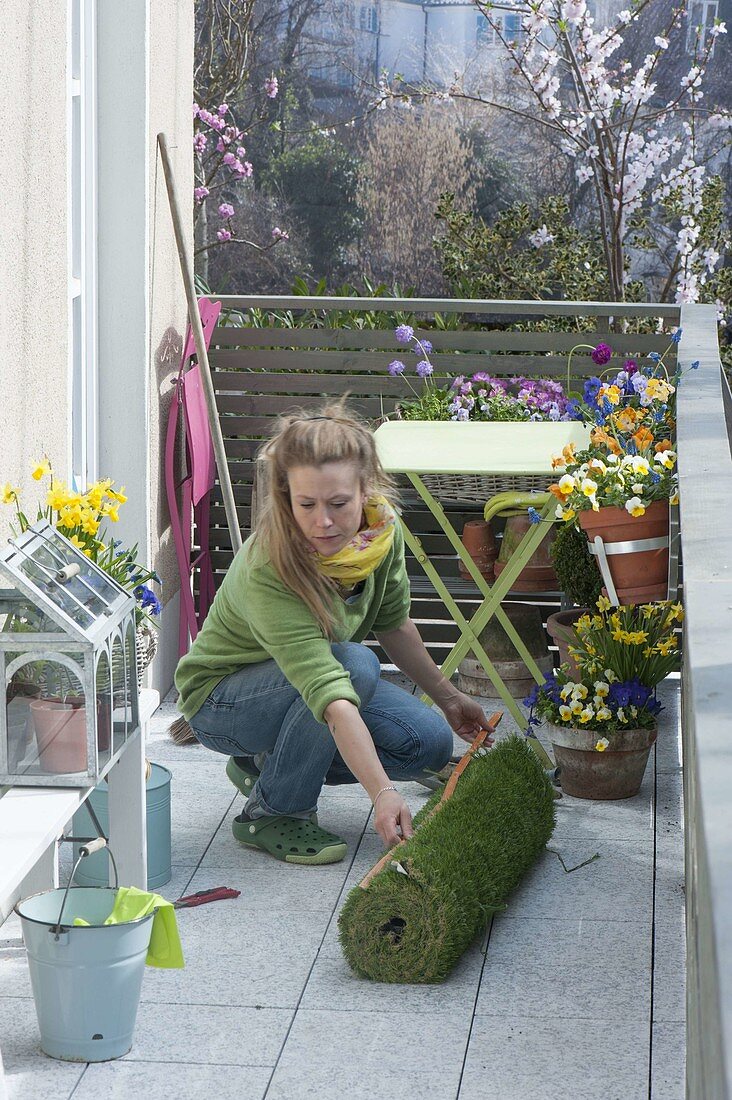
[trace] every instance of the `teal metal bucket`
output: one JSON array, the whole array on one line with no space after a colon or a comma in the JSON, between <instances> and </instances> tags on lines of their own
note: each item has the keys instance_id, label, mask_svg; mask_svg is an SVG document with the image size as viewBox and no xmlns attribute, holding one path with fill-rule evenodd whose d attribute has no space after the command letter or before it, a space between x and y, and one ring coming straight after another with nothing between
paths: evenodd
<instances>
[{"instance_id":1,"label":"teal metal bucket","mask_svg":"<svg viewBox=\"0 0 732 1100\"><path fill-rule=\"evenodd\" d=\"M58 889L34 895L18 903L14 909L20 915L41 1039L41 1050L51 1057L64 1060L97 1062L121 1057L131 1049L154 913L127 923L98 927L73 927L74 918L80 917L92 924L101 925L113 908L117 892L115 888L91 888L75 887L70 890L63 911L63 923L57 927L65 890Z\"/></svg>"},{"instance_id":2,"label":"teal metal bucket","mask_svg":"<svg viewBox=\"0 0 732 1100\"><path fill-rule=\"evenodd\" d=\"M172 876L171 863L171 772L166 768L153 763L150 777L146 783L147 889L153 890L169 882ZM109 882L109 859L107 850L102 850L84 859L78 869L75 878L76 884L86 886L107 886ZM105 835L109 836L108 784L104 779L88 797ZM87 807L84 803L73 816L73 835L79 837L91 837L97 835L97 828L93 823ZM74 860L78 859L81 843L73 844Z\"/></svg>"}]
</instances>

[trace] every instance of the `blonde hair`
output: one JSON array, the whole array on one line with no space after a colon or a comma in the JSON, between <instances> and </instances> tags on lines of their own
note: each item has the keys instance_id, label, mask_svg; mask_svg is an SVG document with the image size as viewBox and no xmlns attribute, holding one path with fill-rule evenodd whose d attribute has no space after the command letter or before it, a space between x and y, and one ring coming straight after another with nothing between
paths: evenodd
<instances>
[{"instance_id":1,"label":"blonde hair","mask_svg":"<svg viewBox=\"0 0 732 1100\"><path fill-rule=\"evenodd\" d=\"M307 605L329 639L334 640L336 624L334 605L337 590L334 583L319 571L315 555L294 519L290 497L288 474L291 469L302 466L319 468L333 462L351 462L358 472L361 490L369 497L379 493L395 504L396 494L393 480L383 469L378 458L372 432L366 424L340 401L328 404L312 413L298 412L278 418L273 436L260 450L257 457L260 498L254 540L268 556L283 583Z\"/></svg>"}]
</instances>

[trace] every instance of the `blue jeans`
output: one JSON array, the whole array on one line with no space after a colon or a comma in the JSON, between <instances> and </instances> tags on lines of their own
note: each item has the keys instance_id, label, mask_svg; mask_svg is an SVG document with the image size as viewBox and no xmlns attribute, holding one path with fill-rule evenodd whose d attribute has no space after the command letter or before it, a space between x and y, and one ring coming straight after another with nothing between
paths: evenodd
<instances>
[{"instance_id":1,"label":"blue jeans","mask_svg":"<svg viewBox=\"0 0 732 1100\"><path fill-rule=\"evenodd\" d=\"M328 782L345 783L357 781L341 758L328 727L317 720L273 660L245 666L221 680L189 723L200 743L214 751L233 756L267 754L260 775L245 810L277 815L314 812L327 774ZM361 702L360 714L370 732L379 757L389 778L406 781L445 767L453 750L452 732L442 715L403 689L380 679L380 664L375 654L363 645L352 642L332 645L333 654L348 672Z\"/></svg>"}]
</instances>

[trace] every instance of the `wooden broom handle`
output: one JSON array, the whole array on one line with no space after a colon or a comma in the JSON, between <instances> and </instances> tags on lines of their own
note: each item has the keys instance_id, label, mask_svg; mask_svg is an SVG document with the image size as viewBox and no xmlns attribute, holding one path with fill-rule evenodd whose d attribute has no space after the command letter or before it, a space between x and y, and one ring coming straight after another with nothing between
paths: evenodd
<instances>
[{"instance_id":1,"label":"wooden broom handle","mask_svg":"<svg viewBox=\"0 0 732 1100\"><path fill-rule=\"evenodd\" d=\"M479 731L471 745L455 768L447 783L439 801L425 817L422 821L422 825L434 815L453 794L459 778L477 749L481 747L487 736L495 731L503 716L503 712L495 712L490 718L486 727ZM358 886L363 889L367 889L371 881L386 865L392 861L397 850L408 841L404 837L400 842L387 852L367 873Z\"/></svg>"}]
</instances>

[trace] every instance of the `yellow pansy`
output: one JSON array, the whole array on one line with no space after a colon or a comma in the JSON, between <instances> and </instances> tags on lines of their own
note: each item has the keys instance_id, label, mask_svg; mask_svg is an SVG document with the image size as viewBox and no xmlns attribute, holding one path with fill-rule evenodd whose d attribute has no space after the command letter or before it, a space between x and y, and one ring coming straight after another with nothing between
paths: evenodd
<instances>
[{"instance_id":1,"label":"yellow pansy","mask_svg":"<svg viewBox=\"0 0 732 1100\"><path fill-rule=\"evenodd\" d=\"M561 518L566 522L572 521L575 517L576 513L575 509L568 507L562 511Z\"/></svg>"},{"instance_id":2,"label":"yellow pansy","mask_svg":"<svg viewBox=\"0 0 732 1100\"><path fill-rule=\"evenodd\" d=\"M5 504L14 503L18 498L19 490L13 488L9 482L6 482L0 489L0 501Z\"/></svg>"},{"instance_id":3,"label":"yellow pansy","mask_svg":"<svg viewBox=\"0 0 732 1100\"><path fill-rule=\"evenodd\" d=\"M658 454L655 461L665 468L669 470L673 469L676 463L676 457L675 452L667 450Z\"/></svg>"},{"instance_id":4,"label":"yellow pansy","mask_svg":"<svg viewBox=\"0 0 732 1100\"><path fill-rule=\"evenodd\" d=\"M634 517L639 517L645 515L646 507L638 496L633 496L625 504L625 509Z\"/></svg>"},{"instance_id":5,"label":"yellow pansy","mask_svg":"<svg viewBox=\"0 0 732 1100\"><path fill-rule=\"evenodd\" d=\"M566 496L572 493L576 486L574 477L568 474L564 474L558 481L557 485L561 493Z\"/></svg>"},{"instance_id":6,"label":"yellow pansy","mask_svg":"<svg viewBox=\"0 0 732 1100\"><path fill-rule=\"evenodd\" d=\"M594 684L594 688L596 695L602 698L606 697L609 692L609 684L603 681L596 681Z\"/></svg>"},{"instance_id":7,"label":"yellow pansy","mask_svg":"<svg viewBox=\"0 0 732 1100\"><path fill-rule=\"evenodd\" d=\"M598 394L598 401L605 397L609 401L611 405L618 405L621 395L620 390L617 386L611 385L609 386L602 386Z\"/></svg>"},{"instance_id":8,"label":"yellow pansy","mask_svg":"<svg viewBox=\"0 0 732 1100\"><path fill-rule=\"evenodd\" d=\"M618 681L618 677L613 670L606 668L604 671L604 676L606 681L610 684Z\"/></svg>"},{"instance_id":9,"label":"yellow pansy","mask_svg":"<svg viewBox=\"0 0 732 1100\"><path fill-rule=\"evenodd\" d=\"M37 481L51 472L51 467L48 459L45 457L36 464L31 473L32 478Z\"/></svg>"},{"instance_id":10,"label":"yellow pansy","mask_svg":"<svg viewBox=\"0 0 732 1100\"><path fill-rule=\"evenodd\" d=\"M609 740L606 738L600 738L595 745L595 750L599 752L603 752L608 748L609 744Z\"/></svg>"},{"instance_id":11,"label":"yellow pansy","mask_svg":"<svg viewBox=\"0 0 732 1100\"><path fill-rule=\"evenodd\" d=\"M670 497L668 502L672 505L677 505L679 502L679 494L677 489Z\"/></svg>"},{"instance_id":12,"label":"yellow pansy","mask_svg":"<svg viewBox=\"0 0 732 1100\"><path fill-rule=\"evenodd\" d=\"M594 711L592 707L588 706L583 709L579 715L579 721L584 724L590 721L594 716Z\"/></svg>"},{"instance_id":13,"label":"yellow pansy","mask_svg":"<svg viewBox=\"0 0 732 1100\"><path fill-rule=\"evenodd\" d=\"M613 414L613 420L616 426L622 431L628 432L633 430L638 419L638 415L635 409L631 407L627 407Z\"/></svg>"},{"instance_id":14,"label":"yellow pansy","mask_svg":"<svg viewBox=\"0 0 732 1100\"><path fill-rule=\"evenodd\" d=\"M581 714L584 708L582 702L578 700L574 700L571 704L570 709L572 715L577 715Z\"/></svg>"},{"instance_id":15,"label":"yellow pansy","mask_svg":"<svg viewBox=\"0 0 732 1100\"><path fill-rule=\"evenodd\" d=\"M582 493L589 498L593 498L598 488L598 484L590 478L584 478L579 487Z\"/></svg>"},{"instance_id":16,"label":"yellow pansy","mask_svg":"<svg viewBox=\"0 0 732 1100\"><path fill-rule=\"evenodd\" d=\"M612 716L610 709L603 705L600 705L596 711L596 718L601 721L608 721Z\"/></svg>"},{"instance_id":17,"label":"yellow pansy","mask_svg":"<svg viewBox=\"0 0 732 1100\"><path fill-rule=\"evenodd\" d=\"M573 684L565 684L560 690L560 699L565 700L571 695Z\"/></svg>"},{"instance_id":18,"label":"yellow pansy","mask_svg":"<svg viewBox=\"0 0 732 1100\"><path fill-rule=\"evenodd\" d=\"M562 720L569 721L572 717L572 711L570 707L564 704L559 705L559 714Z\"/></svg>"}]
</instances>

